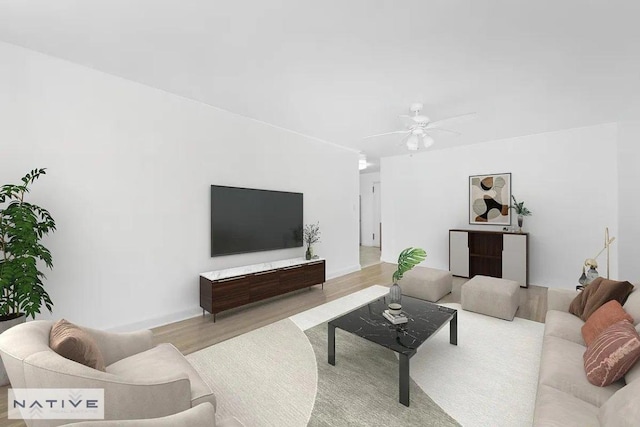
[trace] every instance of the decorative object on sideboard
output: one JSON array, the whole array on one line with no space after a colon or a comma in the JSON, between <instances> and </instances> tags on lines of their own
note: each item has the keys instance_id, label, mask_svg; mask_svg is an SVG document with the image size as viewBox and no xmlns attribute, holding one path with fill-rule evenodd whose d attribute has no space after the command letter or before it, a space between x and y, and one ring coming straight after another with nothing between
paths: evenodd
<instances>
[{"instance_id":1,"label":"decorative object on sideboard","mask_svg":"<svg viewBox=\"0 0 640 427\"><path fill-rule=\"evenodd\" d=\"M469 176L469 224L492 225L511 225L511 212L509 204L511 193L511 173L479 175Z\"/></svg>"},{"instance_id":2,"label":"decorative object on sideboard","mask_svg":"<svg viewBox=\"0 0 640 427\"><path fill-rule=\"evenodd\" d=\"M313 257L313 253L312 244L320 242L320 236L319 221L314 224L308 224L304 226L303 234L303 238L307 248L305 255L305 260L311 260Z\"/></svg>"},{"instance_id":3,"label":"decorative object on sideboard","mask_svg":"<svg viewBox=\"0 0 640 427\"><path fill-rule=\"evenodd\" d=\"M41 239L56 228L55 222L47 210L39 206L25 201L25 196L30 190L29 186L42 175L46 174L46 169L34 169L21 178L22 184L7 184L0 187L0 332L25 321L28 316L35 318L35 314L40 313L43 304L50 312L53 304L43 285L44 273L38 269L41 262L49 269L53 268L51 252L41 244ZM9 383L4 367L0 361L0 386Z\"/></svg>"},{"instance_id":4,"label":"decorative object on sideboard","mask_svg":"<svg viewBox=\"0 0 640 427\"><path fill-rule=\"evenodd\" d=\"M409 247L403 250L398 257L398 265L396 270L392 276L393 285L390 288L389 296L390 298L389 309L393 312L399 312L401 309L401 303L402 293L398 282L402 279L403 275L421 262L425 260L427 255L425 249Z\"/></svg>"},{"instance_id":5,"label":"decorative object on sideboard","mask_svg":"<svg viewBox=\"0 0 640 427\"><path fill-rule=\"evenodd\" d=\"M516 212L519 230L517 231L522 234L522 228L525 215L526 216L531 216L532 212L528 208L524 206L524 201L518 203L514 195L512 197L514 203L509 207Z\"/></svg>"},{"instance_id":6,"label":"decorative object on sideboard","mask_svg":"<svg viewBox=\"0 0 640 427\"><path fill-rule=\"evenodd\" d=\"M597 270L598 266L597 258L604 252L606 251L606 278L610 279L610 246L615 241L616 237L610 237L608 227L605 227L605 233L604 246L595 257L586 259L584 262L583 271L582 275L579 280L580 285L584 285L585 286L592 282L596 278L600 276ZM585 275L585 267L587 266L588 270Z\"/></svg>"}]
</instances>

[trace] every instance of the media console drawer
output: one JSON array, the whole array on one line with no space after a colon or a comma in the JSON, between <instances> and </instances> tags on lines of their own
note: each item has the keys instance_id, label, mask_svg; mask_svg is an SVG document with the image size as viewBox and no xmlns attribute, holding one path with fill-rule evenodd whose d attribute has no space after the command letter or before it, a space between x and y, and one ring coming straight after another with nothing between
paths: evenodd
<instances>
[{"instance_id":1,"label":"media console drawer","mask_svg":"<svg viewBox=\"0 0 640 427\"><path fill-rule=\"evenodd\" d=\"M200 305L203 310L212 313L214 322L217 313L258 301L319 284L325 284L325 259L320 259L309 261L301 259L269 263L272 267L262 270L260 265L244 267L233 271L254 271L250 273L230 275L228 270L204 273L200 275Z\"/></svg>"}]
</instances>

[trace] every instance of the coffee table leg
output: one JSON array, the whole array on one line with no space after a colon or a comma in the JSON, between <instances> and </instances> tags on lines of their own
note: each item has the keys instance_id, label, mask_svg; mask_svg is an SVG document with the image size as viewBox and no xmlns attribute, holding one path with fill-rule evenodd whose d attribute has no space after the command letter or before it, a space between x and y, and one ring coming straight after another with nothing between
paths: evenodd
<instances>
[{"instance_id":1,"label":"coffee table leg","mask_svg":"<svg viewBox=\"0 0 640 427\"><path fill-rule=\"evenodd\" d=\"M450 344L457 345L457 312L456 312L450 322Z\"/></svg>"},{"instance_id":2,"label":"coffee table leg","mask_svg":"<svg viewBox=\"0 0 640 427\"><path fill-rule=\"evenodd\" d=\"M328 363L335 366L335 326L328 324Z\"/></svg>"},{"instance_id":3,"label":"coffee table leg","mask_svg":"<svg viewBox=\"0 0 640 427\"><path fill-rule=\"evenodd\" d=\"M409 385L410 380L409 377L410 366L409 361L409 356L401 354L399 354L399 402L405 406L409 407L410 394Z\"/></svg>"}]
</instances>

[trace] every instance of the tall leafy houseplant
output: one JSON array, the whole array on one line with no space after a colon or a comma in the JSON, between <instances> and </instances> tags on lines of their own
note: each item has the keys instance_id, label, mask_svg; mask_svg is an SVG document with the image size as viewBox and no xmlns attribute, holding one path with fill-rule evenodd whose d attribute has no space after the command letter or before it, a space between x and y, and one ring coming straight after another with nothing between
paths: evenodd
<instances>
[{"instance_id":1,"label":"tall leafy houseplant","mask_svg":"<svg viewBox=\"0 0 640 427\"><path fill-rule=\"evenodd\" d=\"M23 176L21 184L7 184L0 187L0 321L14 319L25 314L31 317L40 312L42 304L51 312L52 302L41 281L46 276L39 270L38 261L43 262L50 270L53 266L51 253L41 242L43 237L56 229L55 221L46 209L25 201L25 197L34 181L46 174L46 169L35 169Z\"/></svg>"},{"instance_id":2,"label":"tall leafy houseplant","mask_svg":"<svg viewBox=\"0 0 640 427\"><path fill-rule=\"evenodd\" d=\"M398 283L403 277L403 275L409 271L421 262L425 260L427 255L425 249L409 247L403 250L398 257L398 267L392 276L393 284L390 289L390 301L389 308L399 309L401 300L401 289ZM398 304L393 307L392 304Z\"/></svg>"}]
</instances>

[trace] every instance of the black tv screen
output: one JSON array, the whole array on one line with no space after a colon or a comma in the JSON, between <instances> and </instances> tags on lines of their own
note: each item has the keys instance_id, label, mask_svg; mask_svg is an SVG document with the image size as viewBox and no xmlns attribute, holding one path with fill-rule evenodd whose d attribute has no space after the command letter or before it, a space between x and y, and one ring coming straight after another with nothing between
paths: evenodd
<instances>
[{"instance_id":1,"label":"black tv screen","mask_svg":"<svg viewBox=\"0 0 640 427\"><path fill-rule=\"evenodd\" d=\"M303 211L303 193L297 193L211 185L211 257L217 256L298 247L302 247Z\"/></svg>"}]
</instances>

